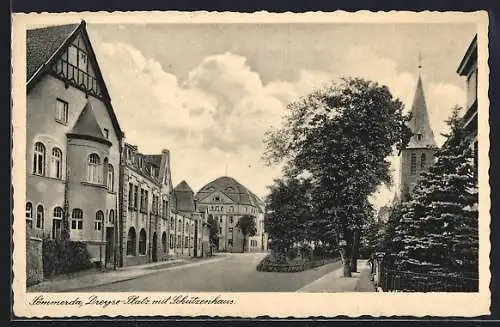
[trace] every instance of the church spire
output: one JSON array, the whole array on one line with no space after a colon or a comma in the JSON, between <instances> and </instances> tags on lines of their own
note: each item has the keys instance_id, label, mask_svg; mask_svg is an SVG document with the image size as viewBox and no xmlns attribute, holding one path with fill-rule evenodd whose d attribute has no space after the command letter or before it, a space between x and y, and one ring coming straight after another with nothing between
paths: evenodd
<instances>
[{"instance_id":1,"label":"church spire","mask_svg":"<svg viewBox=\"0 0 500 327\"><path fill-rule=\"evenodd\" d=\"M436 144L433 132L430 126L427 107L421 75L422 64L421 63L421 55L419 52L419 62L418 66L419 70L419 75L416 90L411 109L412 118L409 123L409 126L413 134L407 148L421 148L436 147Z\"/></svg>"}]
</instances>

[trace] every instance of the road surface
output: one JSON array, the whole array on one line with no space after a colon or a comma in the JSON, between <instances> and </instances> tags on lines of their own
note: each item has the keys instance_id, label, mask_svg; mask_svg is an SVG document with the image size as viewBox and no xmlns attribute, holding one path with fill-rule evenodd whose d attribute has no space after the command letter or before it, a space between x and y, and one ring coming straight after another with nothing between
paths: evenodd
<instances>
[{"instance_id":1,"label":"road surface","mask_svg":"<svg viewBox=\"0 0 500 327\"><path fill-rule=\"evenodd\" d=\"M178 291L193 292L294 292L308 284L341 267L341 262L336 262L302 272L292 273L260 272L256 270L256 266L265 255L261 253L246 253L244 254L228 254L224 258L209 259L193 266L182 266L129 280L101 286L79 289L78 292L174 292Z\"/></svg>"}]
</instances>

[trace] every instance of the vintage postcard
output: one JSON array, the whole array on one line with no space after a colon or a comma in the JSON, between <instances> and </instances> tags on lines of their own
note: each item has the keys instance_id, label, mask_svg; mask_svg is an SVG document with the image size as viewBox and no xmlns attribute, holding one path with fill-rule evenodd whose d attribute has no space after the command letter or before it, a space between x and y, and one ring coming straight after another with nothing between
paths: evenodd
<instances>
[{"instance_id":1,"label":"vintage postcard","mask_svg":"<svg viewBox=\"0 0 500 327\"><path fill-rule=\"evenodd\" d=\"M473 317L490 313L490 218L488 92L488 15L484 12L338 12L324 13L109 12L14 14L12 23L13 129L13 268L14 314L20 317L147 316L275 317L444 316Z\"/></svg>"}]
</instances>

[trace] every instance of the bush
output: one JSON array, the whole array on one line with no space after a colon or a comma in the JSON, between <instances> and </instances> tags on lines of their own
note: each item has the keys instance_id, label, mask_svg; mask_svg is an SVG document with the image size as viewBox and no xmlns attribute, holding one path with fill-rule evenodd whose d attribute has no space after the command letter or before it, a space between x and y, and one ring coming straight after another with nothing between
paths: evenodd
<instances>
[{"instance_id":1,"label":"bush","mask_svg":"<svg viewBox=\"0 0 500 327\"><path fill-rule=\"evenodd\" d=\"M327 264L333 262L340 260L337 256L336 258L318 259L319 260L299 259L289 260L286 262L275 260L281 256L278 255L268 255L262 259L256 267L257 271L274 272L298 272L310 269Z\"/></svg>"},{"instance_id":2,"label":"bush","mask_svg":"<svg viewBox=\"0 0 500 327\"><path fill-rule=\"evenodd\" d=\"M85 243L76 241L44 239L43 246L43 267L44 275L48 277L68 273L84 270L92 267L91 258Z\"/></svg>"}]
</instances>

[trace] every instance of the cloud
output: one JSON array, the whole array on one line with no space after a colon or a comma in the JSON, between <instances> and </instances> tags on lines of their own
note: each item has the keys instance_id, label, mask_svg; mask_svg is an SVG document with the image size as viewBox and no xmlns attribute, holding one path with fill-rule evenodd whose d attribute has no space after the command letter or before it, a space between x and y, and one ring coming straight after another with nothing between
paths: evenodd
<instances>
[{"instance_id":1,"label":"cloud","mask_svg":"<svg viewBox=\"0 0 500 327\"><path fill-rule=\"evenodd\" d=\"M327 82L346 76L364 77L387 85L396 97L400 98L409 110L416 87L417 74L398 70L397 62L384 57L365 47L349 47L336 54L335 60L321 69L299 69L296 80L274 80L264 84L259 73L251 68L245 57L229 52L205 56L189 73L186 79L181 82L178 77L165 69L158 60L146 56L140 50L129 44L120 42L104 42L96 31L91 31L91 38L119 120L126 134L127 142L138 145L140 151L147 153L159 152L163 148L171 149L173 177L175 181L186 179L196 191L211 180L228 173L260 195L266 194L266 188L279 173L279 167L267 167L260 160L264 147L262 141L265 131L271 126L279 126L287 104ZM424 78L424 85L432 126L437 138L454 104L464 102L464 92L453 84L441 83L426 84ZM393 189L381 188L373 200L378 207L392 198ZM397 180L399 162L395 156L391 160L395 178Z\"/></svg>"}]
</instances>

